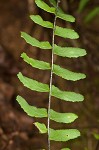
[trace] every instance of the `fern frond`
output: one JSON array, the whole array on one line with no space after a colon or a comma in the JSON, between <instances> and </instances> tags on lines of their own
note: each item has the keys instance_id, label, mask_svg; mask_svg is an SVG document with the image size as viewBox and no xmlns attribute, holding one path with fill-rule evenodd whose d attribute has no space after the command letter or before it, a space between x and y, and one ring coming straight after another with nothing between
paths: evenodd
<instances>
[{"instance_id":1,"label":"fern frond","mask_svg":"<svg viewBox=\"0 0 99 150\"><path fill-rule=\"evenodd\" d=\"M39 92L45 92L49 93L48 110L44 108L38 108L34 106L29 105L26 101L25 99L20 96L17 97L17 100L21 107L29 116L39 118L47 118L47 128L46 125L42 123L36 122L34 124L39 130L41 134L47 133L48 135L48 150L52 150L50 148L50 140L55 141L59 141L64 142L69 140L74 139L80 136L80 132L78 130L74 129L62 129L58 130L52 129L50 127L50 120L54 121L58 123L70 123L75 121L78 117L76 114L72 113L61 113L51 109L51 97L53 96L61 100L72 102L80 102L84 100L84 98L81 94L69 91L63 91L54 85L53 84L53 74L54 74L62 78L68 80L75 81L86 78L86 75L82 73L73 72L58 65L54 64L54 54L58 56L70 58L76 58L87 55L86 54L86 50L84 49L73 47L62 47L55 44L55 35L59 36L64 38L75 39L79 38L79 35L74 30L67 28L60 27L56 25L56 19L59 18L63 20L71 22L75 22L75 18L71 15L66 14L60 9L62 8L58 8L59 2L61 0L57 0L57 4L55 0L50 0L50 3L55 7L51 7L42 0L35 0L36 5L43 10L49 13L50 13L54 14L55 18L54 19L54 23L52 23L48 21L43 20L43 18L39 15L32 15L30 16L31 20L35 22L37 24L43 27L52 29L53 30L52 43L51 45L48 41L40 41L36 39L24 32L21 33L21 37L29 44L38 48L46 50L52 50L52 57L51 64L47 62L42 61L31 58L25 53L24 52L21 56L25 62L35 68L43 70L49 70L51 71L50 78L50 85L39 82L33 79L29 78L25 76L20 72L18 75L20 82L24 84L23 85L31 90ZM68 148L64 148L60 150L71 150Z\"/></svg>"},{"instance_id":2,"label":"fern frond","mask_svg":"<svg viewBox=\"0 0 99 150\"><path fill-rule=\"evenodd\" d=\"M90 11L88 15L87 14L84 20L86 23L90 22L95 16L99 15L99 6L96 7Z\"/></svg>"},{"instance_id":3,"label":"fern frond","mask_svg":"<svg viewBox=\"0 0 99 150\"><path fill-rule=\"evenodd\" d=\"M80 0L79 5L78 12L81 13L86 6L87 4L90 0Z\"/></svg>"}]
</instances>

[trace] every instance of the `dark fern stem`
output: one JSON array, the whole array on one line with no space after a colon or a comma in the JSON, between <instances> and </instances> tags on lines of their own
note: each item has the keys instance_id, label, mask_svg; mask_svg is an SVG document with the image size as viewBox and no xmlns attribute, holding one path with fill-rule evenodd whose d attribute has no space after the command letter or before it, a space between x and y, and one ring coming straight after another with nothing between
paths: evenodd
<instances>
[{"instance_id":1,"label":"dark fern stem","mask_svg":"<svg viewBox=\"0 0 99 150\"><path fill-rule=\"evenodd\" d=\"M99 142L98 140L95 150L99 150Z\"/></svg>"}]
</instances>

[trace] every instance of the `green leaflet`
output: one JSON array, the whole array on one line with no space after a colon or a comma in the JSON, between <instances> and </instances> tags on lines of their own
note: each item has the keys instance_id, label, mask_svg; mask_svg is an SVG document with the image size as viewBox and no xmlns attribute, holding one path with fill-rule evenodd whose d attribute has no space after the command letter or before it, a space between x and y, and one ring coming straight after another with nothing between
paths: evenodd
<instances>
[{"instance_id":1,"label":"green leaflet","mask_svg":"<svg viewBox=\"0 0 99 150\"><path fill-rule=\"evenodd\" d=\"M41 83L35 80L33 80L22 75L22 73L19 73L18 76L19 80L24 84L24 86L34 91L43 92L49 92L49 86L46 84Z\"/></svg>"},{"instance_id":2,"label":"green leaflet","mask_svg":"<svg viewBox=\"0 0 99 150\"><path fill-rule=\"evenodd\" d=\"M55 45L54 50L54 54L55 54L59 56L71 58L77 58L83 56L87 55L86 54L86 53L85 49L78 48L74 47L62 47Z\"/></svg>"},{"instance_id":3,"label":"green leaflet","mask_svg":"<svg viewBox=\"0 0 99 150\"><path fill-rule=\"evenodd\" d=\"M53 85L52 86L52 96L53 96L62 100L66 101L77 102L85 100L84 99L84 97L80 94L73 92L62 91Z\"/></svg>"},{"instance_id":4,"label":"green leaflet","mask_svg":"<svg viewBox=\"0 0 99 150\"><path fill-rule=\"evenodd\" d=\"M48 6L43 0L35 0L35 2L37 6L45 11L49 12L50 13L55 13L55 8L53 7Z\"/></svg>"},{"instance_id":5,"label":"green leaflet","mask_svg":"<svg viewBox=\"0 0 99 150\"><path fill-rule=\"evenodd\" d=\"M39 130L41 134L47 133L47 129L45 125L45 124L37 122L33 124L39 129Z\"/></svg>"},{"instance_id":6,"label":"green leaflet","mask_svg":"<svg viewBox=\"0 0 99 150\"><path fill-rule=\"evenodd\" d=\"M60 150L71 150L68 148L63 148Z\"/></svg>"},{"instance_id":7,"label":"green leaflet","mask_svg":"<svg viewBox=\"0 0 99 150\"><path fill-rule=\"evenodd\" d=\"M54 66L53 73L63 78L64 79L75 81L82 79L84 79L86 77L85 74L80 73L76 73L63 68L59 66L54 64ZM50 66L50 64L42 61L37 60L30 58L25 54L27 53L23 53L21 56L24 60L26 62L29 64L33 67L44 70L48 70L51 69Z\"/></svg>"},{"instance_id":8,"label":"green leaflet","mask_svg":"<svg viewBox=\"0 0 99 150\"><path fill-rule=\"evenodd\" d=\"M57 6L57 4L55 0L49 0L51 4L55 7Z\"/></svg>"},{"instance_id":9,"label":"green leaflet","mask_svg":"<svg viewBox=\"0 0 99 150\"><path fill-rule=\"evenodd\" d=\"M35 0L35 2L37 6L45 11L47 11L47 12L55 14L56 12L55 13L55 8L53 7L48 6L43 0ZM63 13L59 10L57 13L57 17L66 21L73 22L75 22L75 18L71 15L65 14ZM54 4L55 6L55 3Z\"/></svg>"},{"instance_id":10,"label":"green leaflet","mask_svg":"<svg viewBox=\"0 0 99 150\"><path fill-rule=\"evenodd\" d=\"M44 21L41 16L37 15L31 15L30 17L35 23L47 28L53 28L53 23L52 23L48 21Z\"/></svg>"},{"instance_id":11,"label":"green leaflet","mask_svg":"<svg viewBox=\"0 0 99 150\"><path fill-rule=\"evenodd\" d=\"M93 18L97 15L99 15L99 6L95 8L89 12L89 13L85 18L85 22L87 23L91 21L92 21Z\"/></svg>"},{"instance_id":12,"label":"green leaflet","mask_svg":"<svg viewBox=\"0 0 99 150\"><path fill-rule=\"evenodd\" d=\"M63 28L58 26L56 26L55 35L65 38L75 39L79 38L79 36L77 32L76 32L72 29Z\"/></svg>"},{"instance_id":13,"label":"green leaflet","mask_svg":"<svg viewBox=\"0 0 99 150\"><path fill-rule=\"evenodd\" d=\"M68 141L72 139L74 139L80 136L80 132L78 130L74 129L69 129L65 130L67 129L62 130L58 130L50 129L50 140L56 141L60 141L64 142Z\"/></svg>"},{"instance_id":14,"label":"green leaflet","mask_svg":"<svg viewBox=\"0 0 99 150\"><path fill-rule=\"evenodd\" d=\"M44 108L37 108L33 106L31 106L27 103L25 99L20 96L17 96L17 100L21 107L22 109L23 107L23 109L29 116L34 117L40 118L47 117L47 110Z\"/></svg>"},{"instance_id":15,"label":"green leaflet","mask_svg":"<svg viewBox=\"0 0 99 150\"><path fill-rule=\"evenodd\" d=\"M24 38L25 41L32 46L33 46L43 49L51 49L52 48L49 42L46 41L42 42L41 42L27 34L28 33L22 32L21 33L21 37Z\"/></svg>"},{"instance_id":16,"label":"green leaflet","mask_svg":"<svg viewBox=\"0 0 99 150\"><path fill-rule=\"evenodd\" d=\"M58 130L50 129L50 140L57 141L62 141L63 142L68 141L72 139L74 139L80 136L80 132L78 130L74 129L68 129ZM39 129L40 133L47 133L47 129L45 125L45 124L40 123L36 122L35 124L38 129Z\"/></svg>"},{"instance_id":17,"label":"green leaflet","mask_svg":"<svg viewBox=\"0 0 99 150\"><path fill-rule=\"evenodd\" d=\"M49 70L50 68L50 64L43 61L36 60L28 57L26 54L27 53L22 53L21 56L24 60L26 62L32 66L33 67L44 70Z\"/></svg>"},{"instance_id":18,"label":"green leaflet","mask_svg":"<svg viewBox=\"0 0 99 150\"><path fill-rule=\"evenodd\" d=\"M49 0L52 5L56 8L57 5L56 0ZM62 9L59 7L58 8L58 12L63 13L64 13Z\"/></svg>"},{"instance_id":19,"label":"green leaflet","mask_svg":"<svg viewBox=\"0 0 99 150\"><path fill-rule=\"evenodd\" d=\"M65 79L75 81L86 78L86 75L81 73L76 73L68 70L60 67L60 66L54 64L54 68L53 72L57 75Z\"/></svg>"},{"instance_id":20,"label":"green leaflet","mask_svg":"<svg viewBox=\"0 0 99 150\"><path fill-rule=\"evenodd\" d=\"M50 112L50 119L57 122L62 123L70 123L76 120L74 119L77 119L79 117L75 114L71 113L59 113L51 109Z\"/></svg>"},{"instance_id":21,"label":"green leaflet","mask_svg":"<svg viewBox=\"0 0 99 150\"><path fill-rule=\"evenodd\" d=\"M80 94L72 92L62 91L53 85L52 86L52 96L53 96L62 100L68 101L75 102L83 101L84 99L84 97ZM33 80L22 75L22 73L19 73L18 76L19 80L23 83L24 86L34 91L43 92L49 92L49 86L46 84L41 83L35 80Z\"/></svg>"},{"instance_id":22,"label":"green leaflet","mask_svg":"<svg viewBox=\"0 0 99 150\"><path fill-rule=\"evenodd\" d=\"M62 11L58 11L57 16L59 18L64 20L65 21L71 22L75 22L75 18L71 15L66 14L61 12Z\"/></svg>"}]
</instances>

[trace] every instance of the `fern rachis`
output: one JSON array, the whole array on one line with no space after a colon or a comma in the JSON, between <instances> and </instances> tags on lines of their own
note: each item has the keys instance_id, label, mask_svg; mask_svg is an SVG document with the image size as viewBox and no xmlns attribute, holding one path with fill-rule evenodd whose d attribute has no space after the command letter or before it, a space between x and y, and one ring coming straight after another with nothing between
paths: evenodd
<instances>
[{"instance_id":1,"label":"fern rachis","mask_svg":"<svg viewBox=\"0 0 99 150\"><path fill-rule=\"evenodd\" d=\"M50 82L50 87L49 96L48 109L48 127L47 125L48 131L48 149L50 150L50 146L51 148L50 143L50 116L51 102L52 89L53 77L54 63L54 51L55 37L56 23L57 15L58 7L60 0L57 0L57 4L55 12L55 17L54 21L53 30L52 45L52 59L51 57L52 60L51 65L51 69Z\"/></svg>"}]
</instances>

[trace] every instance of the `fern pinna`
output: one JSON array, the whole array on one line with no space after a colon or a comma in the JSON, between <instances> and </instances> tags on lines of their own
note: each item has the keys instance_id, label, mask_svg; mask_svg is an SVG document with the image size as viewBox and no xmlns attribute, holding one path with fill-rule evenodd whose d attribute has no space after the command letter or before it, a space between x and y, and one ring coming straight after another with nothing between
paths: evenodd
<instances>
[{"instance_id":1,"label":"fern pinna","mask_svg":"<svg viewBox=\"0 0 99 150\"><path fill-rule=\"evenodd\" d=\"M77 58L86 55L86 51L84 49L72 47L62 47L55 44L55 37L56 35L64 38L75 39L79 38L79 36L74 30L66 28L63 28L56 25L56 19L59 18L65 21L71 22L75 22L75 18L73 16L66 14L58 7L60 0L54 1L55 0L50 0L50 3L54 6L52 7L51 7L42 0L35 0L36 5L43 10L48 12L54 14L55 18L54 19L54 23L52 23L48 21L44 21L41 16L37 15L31 15L30 18L37 24L43 27L52 29L53 31L52 44L51 44L47 41L39 41L26 33L22 32L21 35L27 43L33 46L37 47L41 49L51 50L52 48L52 64L46 62L33 59L28 57L26 53L23 53L21 56L25 62L29 64L33 67L43 70L49 70L51 71L50 80L50 85L44 84L37 81L24 76L21 72L18 75L19 80L23 83L25 87L29 88L31 90L39 92L49 92L48 111L44 108L39 108L32 106L31 106L27 103L25 99L20 96L17 97L17 100L20 105L29 116L38 118L42 118L46 117L48 121L47 126L44 124L37 122L34 123L35 125L39 130L41 134L47 133L48 135L48 150L51 150L51 146L50 142L51 140L65 142L69 140L74 139L80 136L80 132L76 129L67 129L57 130L50 128L50 120L52 120L59 123L70 123L79 117L75 114L71 113L63 113L57 112L51 109L51 97L53 96L61 100L73 102L79 102L84 100L84 97L80 94L73 92L60 90L59 88L53 85L52 86L53 74L55 74L67 80L75 81L86 78L85 74L80 73L76 73L63 68L53 63L54 55L57 55L63 57L73 58ZM70 150L67 148L62 148L62 150Z\"/></svg>"}]
</instances>

